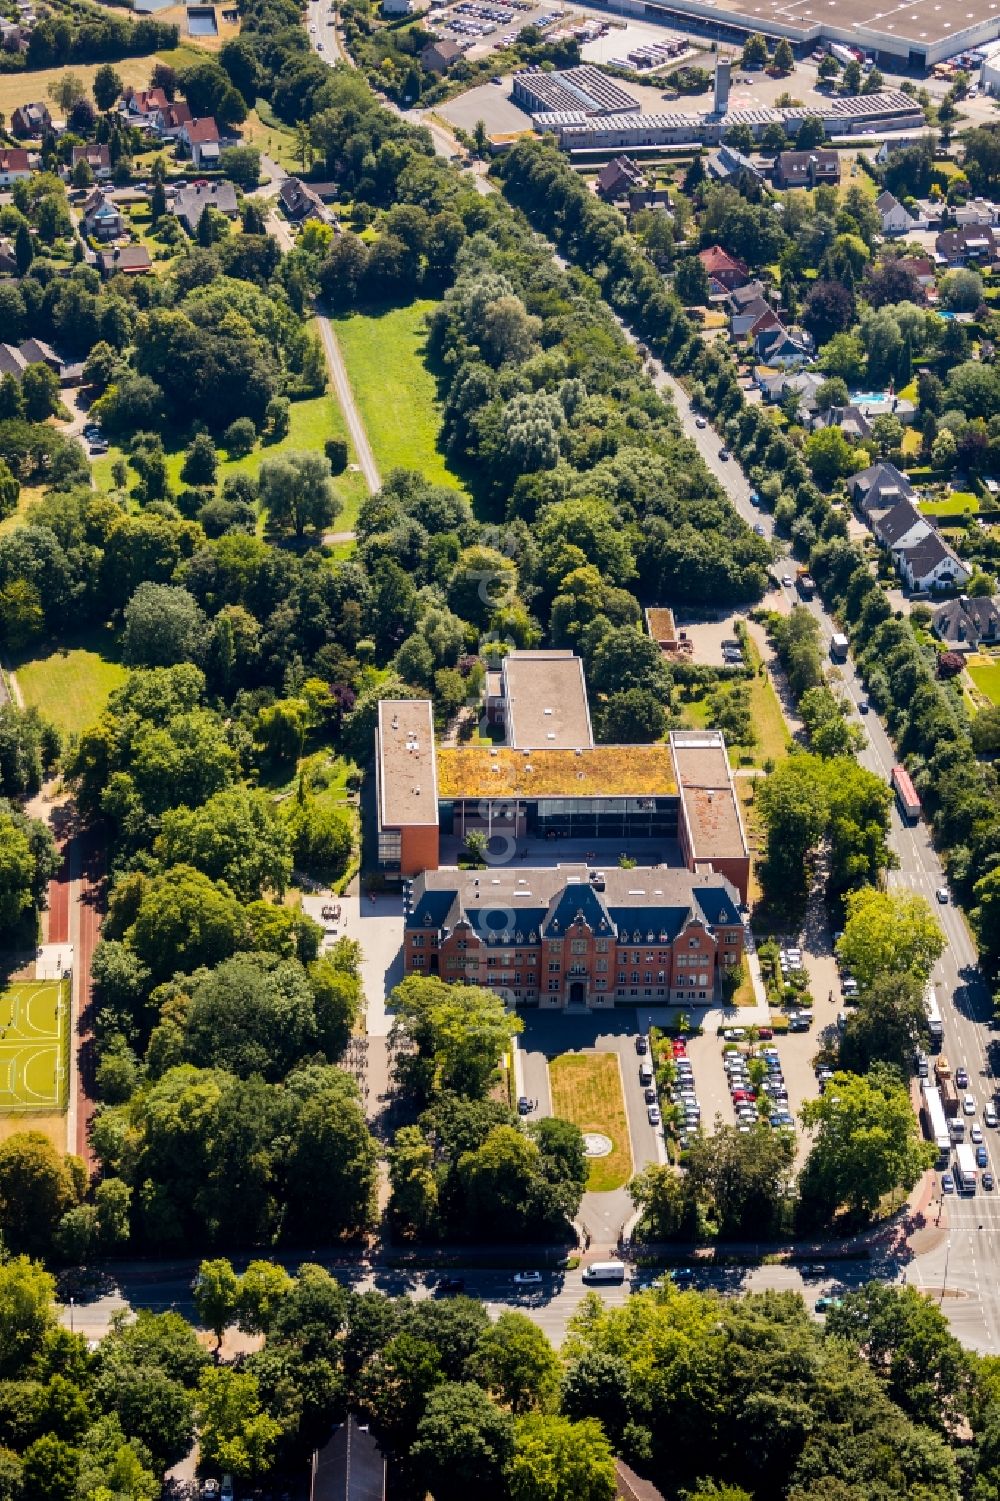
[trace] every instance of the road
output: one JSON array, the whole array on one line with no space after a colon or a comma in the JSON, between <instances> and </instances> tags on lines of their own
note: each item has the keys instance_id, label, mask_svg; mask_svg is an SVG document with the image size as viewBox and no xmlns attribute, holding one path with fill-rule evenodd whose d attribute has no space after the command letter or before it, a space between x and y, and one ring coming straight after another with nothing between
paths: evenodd
<instances>
[{"instance_id":1,"label":"road","mask_svg":"<svg viewBox=\"0 0 1000 1501\"><path fill-rule=\"evenodd\" d=\"M932 904L944 932L947 946L932 977L937 986L944 1025L944 1051L953 1067L966 1066L980 1123L985 1103L996 1101L996 1082L992 1059L992 1001L978 966L978 956L962 911L950 902L939 904L935 893L947 889L946 875L925 821L909 827L893 804L889 842L900 866L889 874L889 885L919 892ZM950 1290L941 1303L957 1335L975 1348L1000 1354L1000 1235L1000 1197L981 1191L972 1200L947 1200L939 1221L951 1227L950 1238L915 1261L911 1279L920 1286ZM720 440L711 427L700 428L684 389L654 360L652 373L656 386L670 394L684 430L743 517L752 524L760 524L775 547L775 574L794 573L786 543L774 536L772 518L750 504L751 487L736 460L719 459ZM839 689L850 701L866 739L858 761L887 782L897 758L882 720L873 711L861 716L857 705L868 696L851 660L836 667ZM809 604L827 646L837 626L818 598ZM985 1131L995 1170L1000 1164L1000 1132ZM798 596L788 587L789 600Z\"/></svg>"},{"instance_id":2,"label":"road","mask_svg":"<svg viewBox=\"0 0 1000 1501\"><path fill-rule=\"evenodd\" d=\"M364 423L358 410L341 351L335 333L328 317L318 311L316 317L329 375L345 418L361 471L370 492L374 493L381 488L381 479Z\"/></svg>"}]
</instances>

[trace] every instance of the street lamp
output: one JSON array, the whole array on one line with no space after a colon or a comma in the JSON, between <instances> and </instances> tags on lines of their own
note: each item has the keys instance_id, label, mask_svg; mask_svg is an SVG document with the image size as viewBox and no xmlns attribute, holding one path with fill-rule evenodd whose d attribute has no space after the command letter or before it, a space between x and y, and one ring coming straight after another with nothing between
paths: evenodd
<instances>
[{"instance_id":1,"label":"street lamp","mask_svg":"<svg viewBox=\"0 0 1000 1501\"><path fill-rule=\"evenodd\" d=\"M939 1306L942 1303L946 1288L951 1246L951 1240L949 1235L946 1245L946 1256L941 1291L939 1299Z\"/></svg>"}]
</instances>

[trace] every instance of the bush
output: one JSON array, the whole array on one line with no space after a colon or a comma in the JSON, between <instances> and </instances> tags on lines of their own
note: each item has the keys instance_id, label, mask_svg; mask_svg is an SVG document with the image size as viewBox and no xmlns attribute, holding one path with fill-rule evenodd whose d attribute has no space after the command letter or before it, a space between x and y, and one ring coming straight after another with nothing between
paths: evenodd
<instances>
[{"instance_id":1,"label":"bush","mask_svg":"<svg viewBox=\"0 0 1000 1501\"><path fill-rule=\"evenodd\" d=\"M349 454L347 440L340 438L329 438L324 445L324 451L331 467L331 473L335 475L343 473L347 467Z\"/></svg>"},{"instance_id":2,"label":"bush","mask_svg":"<svg viewBox=\"0 0 1000 1501\"><path fill-rule=\"evenodd\" d=\"M222 440L223 445L232 459L246 456L253 450L257 434L252 420L247 417L240 417L233 421L225 431Z\"/></svg>"}]
</instances>

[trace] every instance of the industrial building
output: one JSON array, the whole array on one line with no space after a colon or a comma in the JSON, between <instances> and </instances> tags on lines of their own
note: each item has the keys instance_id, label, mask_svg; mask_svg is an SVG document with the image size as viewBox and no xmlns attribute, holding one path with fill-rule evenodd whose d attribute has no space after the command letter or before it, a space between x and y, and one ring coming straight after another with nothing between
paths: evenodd
<instances>
[{"instance_id":1,"label":"industrial building","mask_svg":"<svg viewBox=\"0 0 1000 1501\"><path fill-rule=\"evenodd\" d=\"M688 114L677 112L650 114L591 115L580 111L541 111L532 115L532 124L539 133L551 132L557 135L563 148L570 151L607 149L613 151L668 145L717 144L736 126L748 126L757 140L769 125L779 124L792 136L806 117L820 118L828 135L835 138L889 131L924 130L924 114L914 99L899 90L888 90L866 96L829 98L813 109L764 107L734 110L722 115L711 112Z\"/></svg>"},{"instance_id":2,"label":"industrial building","mask_svg":"<svg viewBox=\"0 0 1000 1501\"><path fill-rule=\"evenodd\" d=\"M512 89L513 100L529 113L571 111L585 116L620 115L640 110L640 103L617 83L595 66L584 65L557 72L534 69L514 75Z\"/></svg>"}]
</instances>

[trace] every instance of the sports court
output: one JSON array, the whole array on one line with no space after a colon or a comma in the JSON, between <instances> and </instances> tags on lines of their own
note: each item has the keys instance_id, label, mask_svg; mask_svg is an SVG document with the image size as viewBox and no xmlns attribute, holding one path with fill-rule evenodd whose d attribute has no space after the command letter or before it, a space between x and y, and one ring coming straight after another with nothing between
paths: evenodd
<instances>
[{"instance_id":1,"label":"sports court","mask_svg":"<svg viewBox=\"0 0 1000 1501\"><path fill-rule=\"evenodd\" d=\"M64 1109L67 1103L68 1087L70 985L68 979L12 981L0 991L0 1114Z\"/></svg>"}]
</instances>

